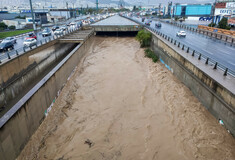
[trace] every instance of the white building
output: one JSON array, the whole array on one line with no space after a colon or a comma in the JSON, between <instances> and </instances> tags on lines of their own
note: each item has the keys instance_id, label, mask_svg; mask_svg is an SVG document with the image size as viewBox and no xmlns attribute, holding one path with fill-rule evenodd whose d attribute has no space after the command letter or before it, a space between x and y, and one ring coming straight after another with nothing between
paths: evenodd
<instances>
[{"instance_id":1,"label":"white building","mask_svg":"<svg viewBox=\"0 0 235 160\"><path fill-rule=\"evenodd\" d=\"M15 26L17 30L18 29L21 29L25 27L26 26L26 22L25 19L14 19L10 20L3 20L4 23L9 26Z\"/></svg>"}]
</instances>

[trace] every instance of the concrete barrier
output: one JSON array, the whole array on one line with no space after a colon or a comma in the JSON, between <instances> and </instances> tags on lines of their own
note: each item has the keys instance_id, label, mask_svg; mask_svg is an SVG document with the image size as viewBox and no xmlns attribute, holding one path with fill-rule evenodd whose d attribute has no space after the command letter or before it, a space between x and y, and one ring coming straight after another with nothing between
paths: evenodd
<instances>
[{"instance_id":1,"label":"concrete barrier","mask_svg":"<svg viewBox=\"0 0 235 160\"><path fill-rule=\"evenodd\" d=\"M32 135L36 130L40 124L43 120L45 111L51 104L55 98L59 90L61 90L74 68L79 62L84 55L87 50L90 46L93 40L91 36L88 40L78 46L71 52L49 73L36 85L16 104L9 110L5 116L0 119L0 159L6 159L11 160L16 158L24 147Z\"/></svg>"},{"instance_id":2,"label":"concrete barrier","mask_svg":"<svg viewBox=\"0 0 235 160\"><path fill-rule=\"evenodd\" d=\"M137 31L142 30L140 29L144 28L138 25L128 25L124 26L126 25L118 26L119 25L115 26L107 26L109 25L105 26L94 25L91 27L94 27L94 31L97 32L124 32Z\"/></svg>"},{"instance_id":3,"label":"concrete barrier","mask_svg":"<svg viewBox=\"0 0 235 160\"><path fill-rule=\"evenodd\" d=\"M235 105L234 86L235 82L233 77L225 78L219 73L218 79L214 77L220 72L209 67L207 64L204 64L200 61L188 54L187 51L182 51L182 49L177 47L177 46L152 32L152 44L151 46L154 51L160 58L161 62L165 64L169 70L171 70L174 75L185 84L206 108L210 112L214 115L217 120L222 119L224 122L226 128L229 129L232 134L235 135ZM224 84L220 83L224 81Z\"/></svg>"},{"instance_id":4,"label":"concrete barrier","mask_svg":"<svg viewBox=\"0 0 235 160\"><path fill-rule=\"evenodd\" d=\"M71 51L71 50L74 46L74 44L59 44L59 43L48 47L26 58L28 63L23 63L23 65L30 64L24 69L23 69L18 73L15 72L14 76L9 79L5 82L1 84L0 97L0 107L1 111L0 116L1 116L13 105L12 103L16 102L23 96L22 93L26 93L32 86L36 84L38 80L42 78L42 76L49 72L49 69L55 65L63 58L65 54ZM21 65L21 63L13 63L11 67L12 71L16 70L17 66L19 69ZM8 65L6 65L4 69L7 71L9 70ZM25 58L26 54L20 58Z\"/></svg>"}]
</instances>

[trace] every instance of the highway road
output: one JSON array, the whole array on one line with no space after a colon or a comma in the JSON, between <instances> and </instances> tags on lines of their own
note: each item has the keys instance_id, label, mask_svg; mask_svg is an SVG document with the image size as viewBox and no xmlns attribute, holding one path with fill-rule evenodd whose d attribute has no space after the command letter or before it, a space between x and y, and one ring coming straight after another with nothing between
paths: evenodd
<instances>
[{"instance_id":1,"label":"highway road","mask_svg":"<svg viewBox=\"0 0 235 160\"><path fill-rule=\"evenodd\" d=\"M235 47L220 40L216 40L215 38L211 38L201 34L191 31L185 30L187 34L186 38L176 36L176 32L183 29L176 26L165 23L161 23L163 27L159 28L155 28L155 23L157 22L153 20L150 26L150 27L154 28L167 35L181 42L192 49L197 51L216 61L221 64L235 72ZM134 17L134 19L135 19L141 22L141 18Z\"/></svg>"},{"instance_id":2,"label":"highway road","mask_svg":"<svg viewBox=\"0 0 235 160\"><path fill-rule=\"evenodd\" d=\"M16 49L19 52L23 52L23 45L24 39L28 36L27 35L20 37L16 38L18 43L14 44L14 49L7 52L1 53L0 54L0 60L3 61L7 59L8 59L8 55L7 55L8 53L11 57L12 56L16 54ZM50 37L50 39L54 36L53 31L51 36L49 36L43 37L42 35L42 31L40 31L36 33L37 39L37 44L40 44L40 41L43 41L44 44L46 39L48 41ZM54 24L60 26L64 25L73 21L78 21L84 19L88 18L86 17L88 16L80 16L82 17L77 17L75 20L75 18L67 20L67 21L56 23L58 24ZM76 26L69 26L67 30L72 29ZM48 28L53 28L51 27L50 27Z\"/></svg>"}]
</instances>

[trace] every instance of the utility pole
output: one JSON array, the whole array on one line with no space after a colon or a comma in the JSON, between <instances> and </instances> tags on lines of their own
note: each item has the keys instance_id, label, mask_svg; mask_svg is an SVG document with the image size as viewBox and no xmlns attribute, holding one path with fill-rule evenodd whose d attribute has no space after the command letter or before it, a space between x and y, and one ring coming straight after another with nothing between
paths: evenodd
<instances>
[{"instance_id":1,"label":"utility pole","mask_svg":"<svg viewBox=\"0 0 235 160\"><path fill-rule=\"evenodd\" d=\"M67 10L67 19L69 19L68 6L68 2L66 2Z\"/></svg>"},{"instance_id":2,"label":"utility pole","mask_svg":"<svg viewBox=\"0 0 235 160\"><path fill-rule=\"evenodd\" d=\"M31 12L33 22L33 26L34 32L36 29L36 28L34 16L32 5L32 1L30 0L29 0Z\"/></svg>"},{"instance_id":3,"label":"utility pole","mask_svg":"<svg viewBox=\"0 0 235 160\"><path fill-rule=\"evenodd\" d=\"M96 10L98 14L98 0L96 0Z\"/></svg>"}]
</instances>

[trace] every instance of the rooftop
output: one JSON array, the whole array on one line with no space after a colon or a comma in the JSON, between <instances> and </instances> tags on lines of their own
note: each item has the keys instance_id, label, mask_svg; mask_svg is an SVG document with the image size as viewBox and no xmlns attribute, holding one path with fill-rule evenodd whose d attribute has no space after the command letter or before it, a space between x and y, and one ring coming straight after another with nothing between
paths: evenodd
<instances>
[{"instance_id":1,"label":"rooftop","mask_svg":"<svg viewBox=\"0 0 235 160\"><path fill-rule=\"evenodd\" d=\"M101 26L115 26L126 25L124 26L131 25L140 25L136 23L129 20L118 15L116 15L111 17L110 17L104 20L101 20L101 21L94 24L92 25L97 26L97 25Z\"/></svg>"}]
</instances>

